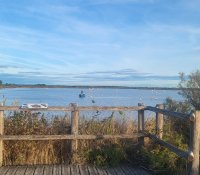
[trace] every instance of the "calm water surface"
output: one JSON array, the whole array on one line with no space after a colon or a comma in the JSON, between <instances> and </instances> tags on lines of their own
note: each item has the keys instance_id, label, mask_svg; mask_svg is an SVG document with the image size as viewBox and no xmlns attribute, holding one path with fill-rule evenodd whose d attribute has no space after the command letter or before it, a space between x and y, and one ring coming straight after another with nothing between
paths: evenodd
<instances>
[{"instance_id":1,"label":"calm water surface","mask_svg":"<svg viewBox=\"0 0 200 175\"><path fill-rule=\"evenodd\" d=\"M68 105L71 103L78 103L81 107L82 105L87 106L93 105L112 106L116 105L121 106L136 106L140 102L146 105L155 105L159 103L163 103L166 97L170 97L180 102L183 98L179 95L177 90L149 90L127 89L112 89L98 88L90 89L92 88L87 89L71 88L53 88L55 89L49 88L13 88L9 89L0 89L0 101L5 100L7 105L12 105L14 102L20 105L24 103L47 103L51 106L61 106ZM79 94L82 89L87 96L84 98L79 98Z\"/></svg>"}]
</instances>

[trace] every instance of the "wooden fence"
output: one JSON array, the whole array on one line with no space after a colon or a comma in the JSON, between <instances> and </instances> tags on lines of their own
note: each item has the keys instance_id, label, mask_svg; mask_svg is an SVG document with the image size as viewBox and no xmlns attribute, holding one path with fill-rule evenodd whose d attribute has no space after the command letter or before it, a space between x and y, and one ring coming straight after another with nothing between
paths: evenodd
<instances>
[{"instance_id":1,"label":"wooden fence","mask_svg":"<svg viewBox=\"0 0 200 175\"><path fill-rule=\"evenodd\" d=\"M191 175L199 175L199 148L200 126L200 112L198 109L190 114L186 114L165 110L163 105L156 105L156 107L146 106L141 105L143 104L138 104L138 106L133 106L129 107L119 106L78 106L74 102L69 106L52 106L45 109L24 109L17 106L0 106L0 166L4 165L3 164L3 141L6 140L67 140L71 140L71 151L72 155L76 154L78 146L78 140L105 139L110 139L117 138L121 139L134 138L138 138L143 145L144 141L144 137L148 137L157 143L167 148L179 156L188 160L190 166L188 174ZM4 111L71 111L71 135L4 135ZM79 122L79 111L92 111L95 110L102 111L100 110L120 111L138 111L138 132L131 135L127 135L123 134L119 135L79 135L78 130ZM186 122L190 122L190 145L188 151L184 151L162 140L163 134L164 116L171 116L180 118ZM156 135L152 134L145 131L144 120L145 122L145 118L144 111L146 110L152 111L156 113L156 129L155 127Z\"/></svg>"}]
</instances>

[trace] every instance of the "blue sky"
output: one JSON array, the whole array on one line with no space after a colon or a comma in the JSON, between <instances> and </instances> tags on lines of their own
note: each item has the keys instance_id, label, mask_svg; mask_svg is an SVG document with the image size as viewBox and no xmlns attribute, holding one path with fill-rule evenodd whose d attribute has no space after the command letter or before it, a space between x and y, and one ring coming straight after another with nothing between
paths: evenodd
<instances>
[{"instance_id":1,"label":"blue sky","mask_svg":"<svg viewBox=\"0 0 200 175\"><path fill-rule=\"evenodd\" d=\"M189 73L200 68L200 0L0 0L0 78L5 82L23 84L35 84L39 83L73 85L114 85L137 86L167 86L172 87L177 86L179 72Z\"/></svg>"}]
</instances>

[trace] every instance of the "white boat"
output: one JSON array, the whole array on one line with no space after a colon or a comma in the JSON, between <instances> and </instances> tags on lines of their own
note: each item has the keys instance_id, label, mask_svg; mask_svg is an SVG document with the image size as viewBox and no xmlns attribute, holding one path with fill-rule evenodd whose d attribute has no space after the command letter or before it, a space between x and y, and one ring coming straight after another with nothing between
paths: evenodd
<instances>
[{"instance_id":1,"label":"white boat","mask_svg":"<svg viewBox=\"0 0 200 175\"><path fill-rule=\"evenodd\" d=\"M24 104L20 107L22 108L35 109L44 109L48 108L48 104L42 103L27 103L29 104Z\"/></svg>"}]
</instances>

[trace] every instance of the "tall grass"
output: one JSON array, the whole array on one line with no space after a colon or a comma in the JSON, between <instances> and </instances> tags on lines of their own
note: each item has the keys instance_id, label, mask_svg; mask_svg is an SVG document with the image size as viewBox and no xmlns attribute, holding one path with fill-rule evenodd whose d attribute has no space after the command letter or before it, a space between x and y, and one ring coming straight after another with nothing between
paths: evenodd
<instances>
[{"instance_id":1,"label":"tall grass","mask_svg":"<svg viewBox=\"0 0 200 175\"><path fill-rule=\"evenodd\" d=\"M4 141L4 165L44 164L77 163L83 164L86 163L94 164L100 166L114 166L122 162L128 161L138 165L144 166L149 169L160 169L163 175L163 169L165 173L178 173L185 171L186 162L165 148L154 144L150 141L146 142L145 148L140 146L137 139L111 139L109 140L80 140L78 143L78 150L76 156L72 158L70 154L70 140L42 141ZM51 118L45 116L45 114L30 112L11 112L5 118L5 135L43 135L70 134L71 128L70 115L66 114L62 116L53 114ZM79 124L79 134L94 134L98 135L105 134L132 134L137 131L137 121L129 117L124 112L112 113L106 118L97 117L91 119L84 115L80 115ZM183 136L179 135L178 132L171 127L171 123L166 120L164 138L164 140L168 141L182 149L187 149L187 145ZM155 132L155 120L150 117L145 120L145 129L153 133Z\"/></svg>"},{"instance_id":2,"label":"tall grass","mask_svg":"<svg viewBox=\"0 0 200 175\"><path fill-rule=\"evenodd\" d=\"M93 141L95 140L88 141L80 140L78 146L78 153L76 159L71 160L70 149L70 141L58 141L60 140L52 141L4 141L4 164L7 165L37 164L49 164L72 163L85 163L89 161L88 153L97 148L108 148L114 145L118 147L122 150L124 146L126 141L122 142L117 139L111 140L101 140ZM66 114L67 115L61 116L53 116L47 119L44 114L31 112L14 112L8 114L5 118L5 129L4 133L7 135L43 135L70 134L71 127L70 122L70 116ZM90 119L84 116L80 117L79 126L79 134L130 134L136 131L136 125L134 120L128 120L124 117L116 119L113 112L109 117L103 119L97 118Z\"/></svg>"},{"instance_id":3,"label":"tall grass","mask_svg":"<svg viewBox=\"0 0 200 175\"><path fill-rule=\"evenodd\" d=\"M7 165L33 164L48 164L65 163L70 160L69 149L69 141L4 141L4 164ZM54 116L50 119L46 119L44 116L39 113L23 112L15 112L9 114L5 119L5 134L10 135L35 135L66 134L70 134L70 121L67 115L62 117Z\"/></svg>"}]
</instances>

